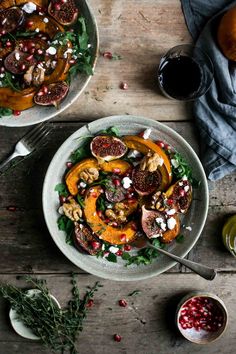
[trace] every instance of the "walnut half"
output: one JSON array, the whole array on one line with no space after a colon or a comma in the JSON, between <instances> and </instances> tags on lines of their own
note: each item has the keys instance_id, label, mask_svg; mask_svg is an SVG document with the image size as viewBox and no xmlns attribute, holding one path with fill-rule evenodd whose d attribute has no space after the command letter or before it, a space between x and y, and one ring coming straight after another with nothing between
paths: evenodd
<instances>
[{"instance_id":1,"label":"walnut half","mask_svg":"<svg viewBox=\"0 0 236 354\"><path fill-rule=\"evenodd\" d=\"M88 168L84 170L80 173L80 179L81 179L87 183L90 184L97 180L99 177L99 173L98 169L91 167L92 168Z\"/></svg>"},{"instance_id":2,"label":"walnut half","mask_svg":"<svg viewBox=\"0 0 236 354\"><path fill-rule=\"evenodd\" d=\"M79 220L82 216L82 210L78 203L73 199L70 199L69 202L63 203L63 209L64 213L70 220L74 221L74 222Z\"/></svg>"},{"instance_id":3,"label":"walnut half","mask_svg":"<svg viewBox=\"0 0 236 354\"><path fill-rule=\"evenodd\" d=\"M162 166L164 161L163 160L159 155L159 154L155 152L149 151L145 157L144 157L140 163L140 168L142 171L146 170L150 172L153 172L157 170L158 166Z\"/></svg>"}]
</instances>

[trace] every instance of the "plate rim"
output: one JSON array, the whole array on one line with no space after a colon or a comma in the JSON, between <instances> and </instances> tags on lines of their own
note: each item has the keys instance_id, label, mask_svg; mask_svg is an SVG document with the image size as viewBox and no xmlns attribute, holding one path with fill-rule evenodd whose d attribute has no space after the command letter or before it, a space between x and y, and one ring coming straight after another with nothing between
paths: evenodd
<instances>
[{"instance_id":1,"label":"plate rim","mask_svg":"<svg viewBox=\"0 0 236 354\"><path fill-rule=\"evenodd\" d=\"M116 120L127 120L131 119L134 124L138 124L145 125L146 122L152 123L154 129L158 129L158 127L172 135L172 137L176 138L186 147L190 150L198 162L198 167L203 177L202 184L205 191L205 199L204 208L202 216L202 223L198 230L197 234L188 247L177 256L184 258L191 250L195 245L200 237L205 224L208 213L209 203L209 190L206 175L200 160L198 156L189 143L177 132L163 123L153 119L142 116L132 115L112 115L95 120L84 124L67 138L60 146L51 160L44 178L42 194L42 203L44 218L49 232L53 240L59 249L67 259L79 268L89 273L104 279L119 281L131 281L144 280L156 276L165 272L177 264L178 262L171 260L169 262L161 271L157 270L153 270L151 274L132 274L132 278L127 278L116 273L111 276L107 272L105 275L91 267L88 271L89 267L83 266L83 262L78 261L77 263L69 258L63 251L56 237L53 236L48 224L48 217L45 212L46 196L46 190L48 183L50 169L54 161L60 155L61 151L66 144L76 138L79 130L86 127L88 131L96 124L105 122L108 120L114 120L114 125Z\"/></svg>"},{"instance_id":2,"label":"plate rim","mask_svg":"<svg viewBox=\"0 0 236 354\"><path fill-rule=\"evenodd\" d=\"M19 128L23 127L32 126L49 120L57 116L63 112L73 104L79 97L83 92L94 75L95 68L98 60L99 52L99 45L100 43L98 26L95 15L92 9L87 0L83 0L87 7L93 23L96 41L96 48L94 54L94 60L92 65L93 75L90 75L86 76L86 79L79 92L62 108L56 109L56 107L53 113L42 119L39 118L33 122L24 122L19 125L18 124L14 124L15 121L19 122L19 118L14 118L10 120L7 120L3 122L2 118L0 118L0 126L12 128ZM33 108L32 106L30 109Z\"/></svg>"}]
</instances>

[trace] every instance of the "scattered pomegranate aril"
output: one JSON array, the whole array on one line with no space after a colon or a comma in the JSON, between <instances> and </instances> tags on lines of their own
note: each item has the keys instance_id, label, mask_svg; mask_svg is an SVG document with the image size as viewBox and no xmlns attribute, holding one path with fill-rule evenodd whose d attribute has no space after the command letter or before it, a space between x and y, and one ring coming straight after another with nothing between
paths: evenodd
<instances>
[{"instance_id":1,"label":"scattered pomegranate aril","mask_svg":"<svg viewBox=\"0 0 236 354\"><path fill-rule=\"evenodd\" d=\"M29 28L33 26L34 22L33 21L29 21L26 23L26 27Z\"/></svg>"},{"instance_id":2,"label":"scattered pomegranate aril","mask_svg":"<svg viewBox=\"0 0 236 354\"><path fill-rule=\"evenodd\" d=\"M128 304L126 300L125 299L121 299L120 301L119 299L119 306L124 307L126 307Z\"/></svg>"},{"instance_id":3,"label":"scattered pomegranate aril","mask_svg":"<svg viewBox=\"0 0 236 354\"><path fill-rule=\"evenodd\" d=\"M123 251L122 250L118 250L116 253L117 256L122 256L123 255Z\"/></svg>"},{"instance_id":4,"label":"scattered pomegranate aril","mask_svg":"<svg viewBox=\"0 0 236 354\"><path fill-rule=\"evenodd\" d=\"M67 163L66 161L66 166L67 168L71 168L73 165L73 163L69 161Z\"/></svg>"},{"instance_id":5,"label":"scattered pomegranate aril","mask_svg":"<svg viewBox=\"0 0 236 354\"><path fill-rule=\"evenodd\" d=\"M127 244L127 245L124 246L124 250L126 251L130 251L132 248L132 246Z\"/></svg>"},{"instance_id":6,"label":"scattered pomegranate aril","mask_svg":"<svg viewBox=\"0 0 236 354\"><path fill-rule=\"evenodd\" d=\"M159 140L157 140L156 143L159 147L164 148L165 145L163 141Z\"/></svg>"},{"instance_id":7,"label":"scattered pomegranate aril","mask_svg":"<svg viewBox=\"0 0 236 354\"><path fill-rule=\"evenodd\" d=\"M128 88L128 84L126 82L122 82L120 85L120 88L124 90L127 90Z\"/></svg>"},{"instance_id":8,"label":"scattered pomegranate aril","mask_svg":"<svg viewBox=\"0 0 236 354\"><path fill-rule=\"evenodd\" d=\"M113 337L116 342L120 342L122 338L120 335L116 334L114 334L114 337Z\"/></svg>"},{"instance_id":9,"label":"scattered pomegranate aril","mask_svg":"<svg viewBox=\"0 0 236 354\"><path fill-rule=\"evenodd\" d=\"M113 171L114 173L119 174L121 172L120 168L114 168Z\"/></svg>"},{"instance_id":10,"label":"scattered pomegranate aril","mask_svg":"<svg viewBox=\"0 0 236 354\"><path fill-rule=\"evenodd\" d=\"M20 68L23 72L26 68L26 65L24 64L23 63L20 67Z\"/></svg>"},{"instance_id":11,"label":"scattered pomegranate aril","mask_svg":"<svg viewBox=\"0 0 236 354\"><path fill-rule=\"evenodd\" d=\"M103 215L101 210L98 210L97 213L97 215L101 218Z\"/></svg>"},{"instance_id":12,"label":"scattered pomegranate aril","mask_svg":"<svg viewBox=\"0 0 236 354\"><path fill-rule=\"evenodd\" d=\"M97 198L97 193L95 192L91 192L91 196L95 198Z\"/></svg>"},{"instance_id":13,"label":"scattered pomegranate aril","mask_svg":"<svg viewBox=\"0 0 236 354\"><path fill-rule=\"evenodd\" d=\"M120 186L120 180L116 179L113 179L113 184L116 186Z\"/></svg>"},{"instance_id":14,"label":"scattered pomegranate aril","mask_svg":"<svg viewBox=\"0 0 236 354\"><path fill-rule=\"evenodd\" d=\"M87 308L91 308L94 304L94 300L90 299L89 299L86 305Z\"/></svg>"},{"instance_id":15,"label":"scattered pomegranate aril","mask_svg":"<svg viewBox=\"0 0 236 354\"><path fill-rule=\"evenodd\" d=\"M64 196L60 196L59 199L61 205L66 202L66 197Z\"/></svg>"},{"instance_id":16,"label":"scattered pomegranate aril","mask_svg":"<svg viewBox=\"0 0 236 354\"><path fill-rule=\"evenodd\" d=\"M33 59L33 55L32 54L30 55L25 58L27 61L31 61ZM32 49L33 49L33 48L32 47Z\"/></svg>"},{"instance_id":17,"label":"scattered pomegranate aril","mask_svg":"<svg viewBox=\"0 0 236 354\"><path fill-rule=\"evenodd\" d=\"M12 45L13 44L9 41L5 41L7 42L5 44L7 48L11 47Z\"/></svg>"},{"instance_id":18,"label":"scattered pomegranate aril","mask_svg":"<svg viewBox=\"0 0 236 354\"><path fill-rule=\"evenodd\" d=\"M60 11L61 7L62 6L58 3L56 3L54 4L54 8L56 11Z\"/></svg>"},{"instance_id":19,"label":"scattered pomegranate aril","mask_svg":"<svg viewBox=\"0 0 236 354\"><path fill-rule=\"evenodd\" d=\"M112 53L108 51L107 51L103 53L103 57L108 59L112 59L113 57Z\"/></svg>"},{"instance_id":20,"label":"scattered pomegranate aril","mask_svg":"<svg viewBox=\"0 0 236 354\"><path fill-rule=\"evenodd\" d=\"M13 110L13 115L15 116L19 116L21 113L21 111L19 110Z\"/></svg>"},{"instance_id":21,"label":"scattered pomegranate aril","mask_svg":"<svg viewBox=\"0 0 236 354\"><path fill-rule=\"evenodd\" d=\"M125 242L126 240L126 234L124 233L120 235L120 238L121 242Z\"/></svg>"}]
</instances>

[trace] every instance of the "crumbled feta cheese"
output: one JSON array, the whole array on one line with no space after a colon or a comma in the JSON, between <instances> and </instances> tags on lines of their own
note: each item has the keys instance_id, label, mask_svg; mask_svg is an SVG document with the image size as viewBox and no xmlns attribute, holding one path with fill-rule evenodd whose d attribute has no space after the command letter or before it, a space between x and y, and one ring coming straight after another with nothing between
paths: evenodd
<instances>
[{"instance_id":1,"label":"crumbled feta cheese","mask_svg":"<svg viewBox=\"0 0 236 354\"><path fill-rule=\"evenodd\" d=\"M172 217L168 219L167 222L168 229L172 230L172 228L173 230L176 224L176 221L174 217Z\"/></svg>"},{"instance_id":2,"label":"crumbled feta cheese","mask_svg":"<svg viewBox=\"0 0 236 354\"><path fill-rule=\"evenodd\" d=\"M156 235L152 235L151 238L157 238L162 236L162 234L154 234Z\"/></svg>"},{"instance_id":3,"label":"crumbled feta cheese","mask_svg":"<svg viewBox=\"0 0 236 354\"><path fill-rule=\"evenodd\" d=\"M131 149L127 155L128 158L135 158L141 156L141 153L139 151Z\"/></svg>"},{"instance_id":4,"label":"crumbled feta cheese","mask_svg":"<svg viewBox=\"0 0 236 354\"><path fill-rule=\"evenodd\" d=\"M150 128L148 128L144 130L143 135L143 139L146 139L144 140L148 139L151 133L152 129Z\"/></svg>"},{"instance_id":5,"label":"crumbled feta cheese","mask_svg":"<svg viewBox=\"0 0 236 354\"><path fill-rule=\"evenodd\" d=\"M16 52L15 54L15 58L18 62L20 60L20 56L19 52Z\"/></svg>"},{"instance_id":6,"label":"crumbled feta cheese","mask_svg":"<svg viewBox=\"0 0 236 354\"><path fill-rule=\"evenodd\" d=\"M184 191L187 192L189 191L189 186L187 185L185 186L184 187Z\"/></svg>"},{"instance_id":7,"label":"crumbled feta cheese","mask_svg":"<svg viewBox=\"0 0 236 354\"><path fill-rule=\"evenodd\" d=\"M175 209L171 209L167 211L166 214L169 215L173 215L177 212L176 211Z\"/></svg>"},{"instance_id":8,"label":"crumbled feta cheese","mask_svg":"<svg viewBox=\"0 0 236 354\"><path fill-rule=\"evenodd\" d=\"M58 210L58 212L60 215L64 215L64 211L63 206L60 206Z\"/></svg>"},{"instance_id":9,"label":"crumbled feta cheese","mask_svg":"<svg viewBox=\"0 0 236 354\"><path fill-rule=\"evenodd\" d=\"M192 227L191 226L187 226L186 229L190 231L192 231Z\"/></svg>"},{"instance_id":10,"label":"crumbled feta cheese","mask_svg":"<svg viewBox=\"0 0 236 354\"><path fill-rule=\"evenodd\" d=\"M102 250L105 250L105 244L102 244Z\"/></svg>"},{"instance_id":11,"label":"crumbled feta cheese","mask_svg":"<svg viewBox=\"0 0 236 354\"><path fill-rule=\"evenodd\" d=\"M88 43L87 48L91 48L91 46L93 45L89 44Z\"/></svg>"},{"instance_id":12,"label":"crumbled feta cheese","mask_svg":"<svg viewBox=\"0 0 236 354\"><path fill-rule=\"evenodd\" d=\"M88 185L84 182L82 180L79 184L79 186L82 188L84 188Z\"/></svg>"},{"instance_id":13,"label":"crumbled feta cheese","mask_svg":"<svg viewBox=\"0 0 236 354\"><path fill-rule=\"evenodd\" d=\"M47 53L51 55L55 55L57 52L56 48L50 46L46 51Z\"/></svg>"},{"instance_id":14,"label":"crumbled feta cheese","mask_svg":"<svg viewBox=\"0 0 236 354\"><path fill-rule=\"evenodd\" d=\"M180 209L181 214L182 213L185 213L185 210L184 209Z\"/></svg>"},{"instance_id":15,"label":"crumbled feta cheese","mask_svg":"<svg viewBox=\"0 0 236 354\"><path fill-rule=\"evenodd\" d=\"M114 246L110 246L109 249L110 252L114 254L118 252L119 248Z\"/></svg>"},{"instance_id":16,"label":"crumbled feta cheese","mask_svg":"<svg viewBox=\"0 0 236 354\"><path fill-rule=\"evenodd\" d=\"M187 176L183 176L182 179L184 181L188 180Z\"/></svg>"},{"instance_id":17,"label":"crumbled feta cheese","mask_svg":"<svg viewBox=\"0 0 236 354\"><path fill-rule=\"evenodd\" d=\"M25 4L24 5L22 8L26 13L30 14L34 12L35 10L36 12L37 7L34 3L30 2L29 2Z\"/></svg>"},{"instance_id":18,"label":"crumbled feta cheese","mask_svg":"<svg viewBox=\"0 0 236 354\"><path fill-rule=\"evenodd\" d=\"M183 186L183 182L179 182L179 186Z\"/></svg>"},{"instance_id":19,"label":"crumbled feta cheese","mask_svg":"<svg viewBox=\"0 0 236 354\"><path fill-rule=\"evenodd\" d=\"M7 19L8 18L4 18L2 22L2 26L3 25L6 23Z\"/></svg>"},{"instance_id":20,"label":"crumbled feta cheese","mask_svg":"<svg viewBox=\"0 0 236 354\"><path fill-rule=\"evenodd\" d=\"M126 189L130 188L131 184L132 184L132 180L128 177L124 177L121 182L124 188Z\"/></svg>"},{"instance_id":21,"label":"crumbled feta cheese","mask_svg":"<svg viewBox=\"0 0 236 354\"><path fill-rule=\"evenodd\" d=\"M84 226L83 224L79 224L79 228L82 230Z\"/></svg>"},{"instance_id":22,"label":"crumbled feta cheese","mask_svg":"<svg viewBox=\"0 0 236 354\"><path fill-rule=\"evenodd\" d=\"M44 23L48 23L49 22L48 18L45 17L43 20Z\"/></svg>"},{"instance_id":23,"label":"crumbled feta cheese","mask_svg":"<svg viewBox=\"0 0 236 354\"><path fill-rule=\"evenodd\" d=\"M113 205L112 204L108 204L106 205L107 209L112 209Z\"/></svg>"},{"instance_id":24,"label":"crumbled feta cheese","mask_svg":"<svg viewBox=\"0 0 236 354\"><path fill-rule=\"evenodd\" d=\"M156 159L156 163L157 162L159 166L162 166L164 162L164 161L160 156Z\"/></svg>"},{"instance_id":25,"label":"crumbled feta cheese","mask_svg":"<svg viewBox=\"0 0 236 354\"><path fill-rule=\"evenodd\" d=\"M39 28L37 28L36 27L35 32L39 33L37 32L40 32Z\"/></svg>"},{"instance_id":26,"label":"crumbled feta cheese","mask_svg":"<svg viewBox=\"0 0 236 354\"><path fill-rule=\"evenodd\" d=\"M1 75L0 73L0 78L4 78L5 74L3 72Z\"/></svg>"},{"instance_id":27,"label":"crumbled feta cheese","mask_svg":"<svg viewBox=\"0 0 236 354\"><path fill-rule=\"evenodd\" d=\"M175 159L171 159L171 163L174 168L178 168L179 166L179 162Z\"/></svg>"},{"instance_id":28,"label":"crumbled feta cheese","mask_svg":"<svg viewBox=\"0 0 236 354\"><path fill-rule=\"evenodd\" d=\"M54 44L58 44L58 40L55 40L51 43Z\"/></svg>"},{"instance_id":29,"label":"crumbled feta cheese","mask_svg":"<svg viewBox=\"0 0 236 354\"><path fill-rule=\"evenodd\" d=\"M160 228L164 231L166 231L166 224L164 220L160 217L157 217L155 220L158 225L159 227L160 225Z\"/></svg>"}]
</instances>

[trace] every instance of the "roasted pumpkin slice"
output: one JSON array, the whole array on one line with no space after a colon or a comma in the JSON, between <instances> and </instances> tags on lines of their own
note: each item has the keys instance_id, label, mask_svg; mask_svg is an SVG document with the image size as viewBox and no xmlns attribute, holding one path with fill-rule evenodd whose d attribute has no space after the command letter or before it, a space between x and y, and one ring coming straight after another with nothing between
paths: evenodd
<instances>
[{"instance_id":1,"label":"roasted pumpkin slice","mask_svg":"<svg viewBox=\"0 0 236 354\"><path fill-rule=\"evenodd\" d=\"M176 214L171 217L174 218L176 222L174 228L172 229L170 229L164 232L161 238L161 242L165 243L169 243L173 240L179 235L180 231L180 220L178 214Z\"/></svg>"},{"instance_id":2,"label":"roasted pumpkin slice","mask_svg":"<svg viewBox=\"0 0 236 354\"><path fill-rule=\"evenodd\" d=\"M180 179L182 180L179 180L174 184L169 187L165 194L165 195L169 200L171 202L170 205L179 213L185 214L188 210L190 207L192 200L192 186L189 180L184 179Z\"/></svg>"},{"instance_id":3,"label":"roasted pumpkin slice","mask_svg":"<svg viewBox=\"0 0 236 354\"><path fill-rule=\"evenodd\" d=\"M161 185L159 189L162 190L166 190L166 189L169 185L172 179L171 169L171 165L168 157L162 149L152 141L148 139L144 139L138 136L125 136L123 139L128 148L136 150L140 152L145 155L146 155L150 150L159 154L159 156L163 159L163 163L162 165L158 167L158 169L161 173L162 179Z\"/></svg>"},{"instance_id":4,"label":"roasted pumpkin slice","mask_svg":"<svg viewBox=\"0 0 236 354\"><path fill-rule=\"evenodd\" d=\"M95 168L99 170L101 169L102 170L106 172L110 172L119 174L123 174L130 168L130 164L128 162L121 160L117 160L109 162L106 162L100 165L98 163L97 159L93 158L87 158L76 164L71 168L67 174L66 173L65 179L68 189L71 194L72 195L76 195L78 192L78 187L77 185L79 181L80 177L80 173L84 170L88 168Z\"/></svg>"},{"instance_id":5,"label":"roasted pumpkin slice","mask_svg":"<svg viewBox=\"0 0 236 354\"><path fill-rule=\"evenodd\" d=\"M46 24L43 20L45 17L45 15L38 15L34 14L30 16L29 16L27 20L27 22L29 22L32 24L31 25L28 30L30 31L34 31L37 29L41 32L45 33L51 38L52 38L59 32L64 32L64 30L63 26L62 26L49 16L47 16L47 17L49 21Z\"/></svg>"},{"instance_id":6,"label":"roasted pumpkin slice","mask_svg":"<svg viewBox=\"0 0 236 354\"><path fill-rule=\"evenodd\" d=\"M20 6L25 4L29 2L30 1L28 0L2 0L1 3L1 9L5 9L8 8L15 6ZM31 0L30 2L31 2L40 7L45 8L46 8L48 4L48 0Z\"/></svg>"},{"instance_id":7,"label":"roasted pumpkin slice","mask_svg":"<svg viewBox=\"0 0 236 354\"><path fill-rule=\"evenodd\" d=\"M65 81L68 75L71 64L70 65L71 53L67 53L65 59L64 55L68 50L72 48L72 42L68 41L66 46L61 46L58 50L57 57L58 55L57 63L56 67L52 73L52 74L45 76L45 78L44 82L48 84L60 81Z\"/></svg>"},{"instance_id":8,"label":"roasted pumpkin slice","mask_svg":"<svg viewBox=\"0 0 236 354\"><path fill-rule=\"evenodd\" d=\"M76 164L72 167L66 175L65 177L65 181L69 191L71 195L76 195L78 192L78 187L77 185L80 178L80 175L83 170L90 168L99 168L97 161L95 158L87 158Z\"/></svg>"},{"instance_id":9,"label":"roasted pumpkin slice","mask_svg":"<svg viewBox=\"0 0 236 354\"><path fill-rule=\"evenodd\" d=\"M24 110L29 108L33 106L34 104L34 100L33 100L36 90L35 88L30 88L20 91L20 92L12 90L12 89L7 87L5 88L0 88L0 107L4 107L9 108L13 110Z\"/></svg>"},{"instance_id":10,"label":"roasted pumpkin slice","mask_svg":"<svg viewBox=\"0 0 236 354\"><path fill-rule=\"evenodd\" d=\"M84 216L88 224L91 228L94 233L98 235L100 239L115 245L124 244L133 242L136 238L136 232L134 229L132 221L127 223L123 228L116 228L106 224L102 219L98 216L96 208L96 204L98 197L102 194L102 190L100 186L95 186L89 189L85 198L84 205L85 203L84 212Z\"/></svg>"}]
</instances>

